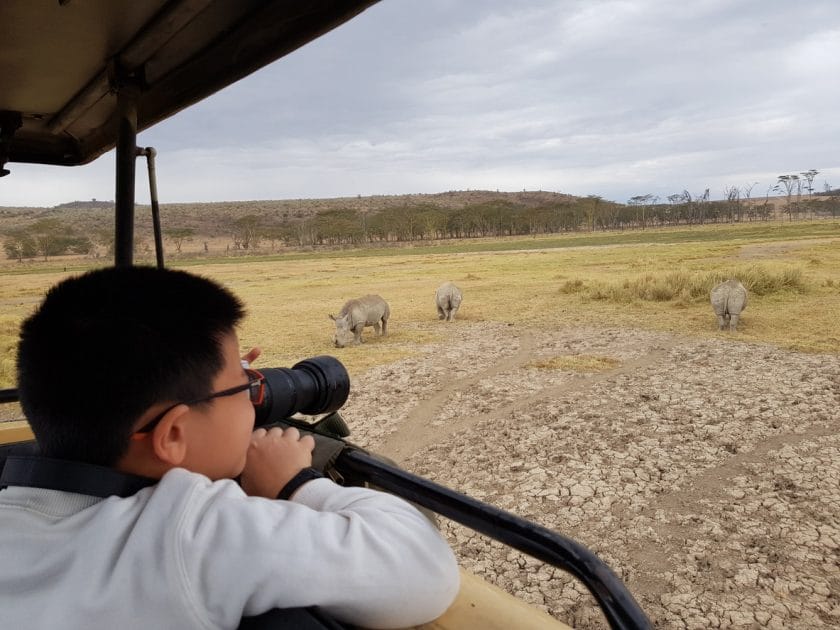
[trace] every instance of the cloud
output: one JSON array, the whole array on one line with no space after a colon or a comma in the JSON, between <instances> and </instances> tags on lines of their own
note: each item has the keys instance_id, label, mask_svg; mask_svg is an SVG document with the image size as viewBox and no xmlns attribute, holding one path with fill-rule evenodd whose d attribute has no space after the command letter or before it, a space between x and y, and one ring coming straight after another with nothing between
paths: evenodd
<instances>
[{"instance_id":1,"label":"cloud","mask_svg":"<svg viewBox=\"0 0 840 630\"><path fill-rule=\"evenodd\" d=\"M381 2L347 24L141 135L138 144L157 147L161 201L203 201L394 194L480 188L506 190L537 189L599 195L622 202L637 194L711 190L712 197L722 197L724 187L761 181L760 189L773 184L779 174L816 168L821 171L814 184L840 184L840 159L832 148L840 142L840 121L835 112L840 90L833 79L840 71L840 15L833 0L816 0L800 5L779 0L699 0L690 4L647 0L487 0L476 4L450 0ZM12 164L13 175L0 182L0 204L50 205L71 199L107 196L114 158L107 156L73 176ZM140 176L137 200L148 199Z\"/></svg>"}]
</instances>

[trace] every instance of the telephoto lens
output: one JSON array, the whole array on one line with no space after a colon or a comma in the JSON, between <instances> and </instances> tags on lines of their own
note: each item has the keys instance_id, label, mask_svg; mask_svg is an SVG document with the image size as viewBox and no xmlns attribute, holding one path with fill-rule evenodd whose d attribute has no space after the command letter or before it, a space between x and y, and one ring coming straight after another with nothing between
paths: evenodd
<instances>
[{"instance_id":1,"label":"telephoto lens","mask_svg":"<svg viewBox=\"0 0 840 630\"><path fill-rule=\"evenodd\" d=\"M265 376L265 393L263 402L256 406L256 426L262 426L284 420L297 413L316 415L337 411L346 401L349 394L350 380L347 370L339 360L330 356L317 356L300 361L290 368L267 368L258 370Z\"/></svg>"}]
</instances>

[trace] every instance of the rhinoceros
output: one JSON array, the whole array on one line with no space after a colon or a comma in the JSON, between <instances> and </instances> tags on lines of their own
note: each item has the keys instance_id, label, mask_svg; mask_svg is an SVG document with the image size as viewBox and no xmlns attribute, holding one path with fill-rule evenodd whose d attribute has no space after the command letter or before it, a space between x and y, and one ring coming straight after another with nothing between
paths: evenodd
<instances>
[{"instance_id":1,"label":"rhinoceros","mask_svg":"<svg viewBox=\"0 0 840 630\"><path fill-rule=\"evenodd\" d=\"M718 320L719 329L724 330L728 322L729 331L736 331L740 315L747 305L747 291L741 282L735 279L730 279L717 285L711 290L710 297L711 303Z\"/></svg>"},{"instance_id":2,"label":"rhinoceros","mask_svg":"<svg viewBox=\"0 0 840 630\"><path fill-rule=\"evenodd\" d=\"M345 303L337 316L330 314L329 316L335 323L336 330L334 339L335 347L344 347L348 345L357 345L363 342L362 337L363 328L367 326L373 326L375 332L383 336L387 335L387 322L390 316L390 308L386 301L378 295L367 295L357 299L350 299Z\"/></svg>"},{"instance_id":3,"label":"rhinoceros","mask_svg":"<svg viewBox=\"0 0 840 630\"><path fill-rule=\"evenodd\" d=\"M435 301L439 319L453 322L462 301L462 292L453 282L445 282L437 288L435 295Z\"/></svg>"}]
</instances>

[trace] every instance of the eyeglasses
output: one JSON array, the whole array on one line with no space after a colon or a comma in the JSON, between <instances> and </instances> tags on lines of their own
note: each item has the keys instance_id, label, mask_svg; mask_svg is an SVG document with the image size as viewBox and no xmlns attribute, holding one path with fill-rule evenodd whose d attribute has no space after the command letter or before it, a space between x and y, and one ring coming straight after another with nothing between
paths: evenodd
<instances>
[{"instance_id":1,"label":"eyeglasses","mask_svg":"<svg viewBox=\"0 0 840 630\"><path fill-rule=\"evenodd\" d=\"M205 397L177 403L169 407L140 428L133 435L141 439L143 435L151 431L167 413L180 404L193 405L220 397L227 397L248 390L251 403L256 406L262 404L265 394L265 377L259 371L249 368L245 368L245 372L249 379L247 383L223 390L209 395Z\"/></svg>"}]
</instances>

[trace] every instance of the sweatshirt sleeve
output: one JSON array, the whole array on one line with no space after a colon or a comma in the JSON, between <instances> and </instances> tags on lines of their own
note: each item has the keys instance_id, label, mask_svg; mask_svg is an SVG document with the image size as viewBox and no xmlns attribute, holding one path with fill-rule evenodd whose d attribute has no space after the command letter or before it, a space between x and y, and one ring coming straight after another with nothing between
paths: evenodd
<instances>
[{"instance_id":1,"label":"sweatshirt sleeve","mask_svg":"<svg viewBox=\"0 0 840 630\"><path fill-rule=\"evenodd\" d=\"M459 587L459 571L452 550L431 522L410 504L394 496L369 489L338 486L328 479L316 479L305 484L287 501L247 497L235 483L221 482L197 485L181 514L175 545L188 598L218 627L236 628L242 615L256 615L272 608L317 606L339 620L370 628L406 627L427 622L441 615L456 597Z\"/></svg>"}]
</instances>

